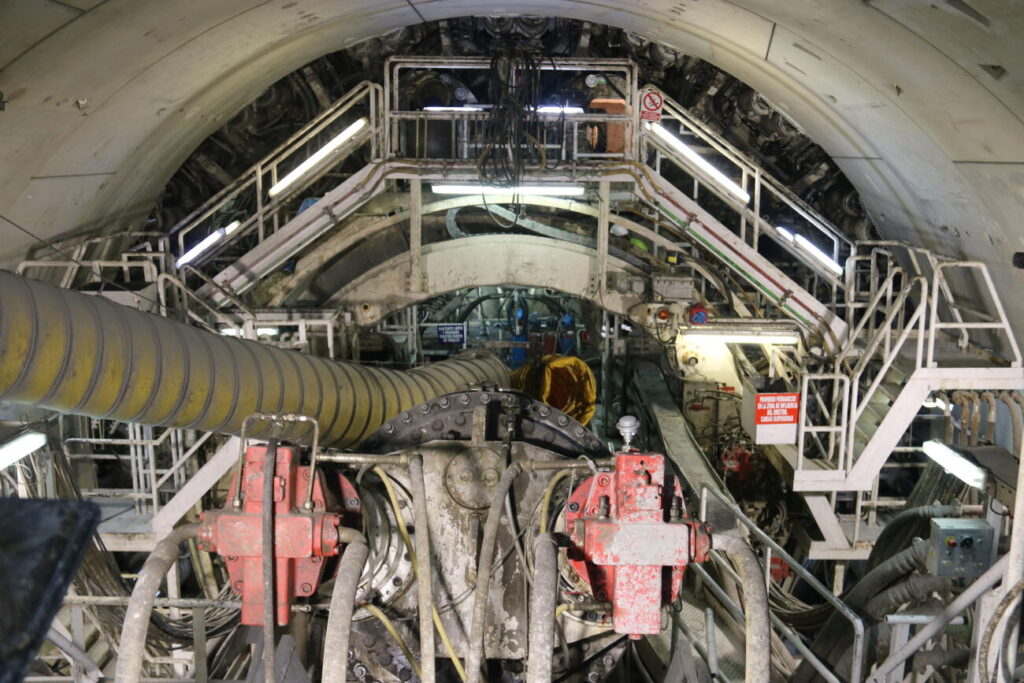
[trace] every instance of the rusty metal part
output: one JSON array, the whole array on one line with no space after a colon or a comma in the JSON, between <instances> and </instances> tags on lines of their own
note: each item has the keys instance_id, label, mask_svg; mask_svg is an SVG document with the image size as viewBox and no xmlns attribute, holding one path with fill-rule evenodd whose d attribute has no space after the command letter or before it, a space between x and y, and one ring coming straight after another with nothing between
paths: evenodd
<instances>
[{"instance_id":1,"label":"rusty metal part","mask_svg":"<svg viewBox=\"0 0 1024 683\"><path fill-rule=\"evenodd\" d=\"M361 501L354 487L341 474L335 474L337 484L334 490L328 487L326 476L317 471L314 483L313 510L305 510L301 505L311 468L299 465L299 453L296 448L279 446L271 483L274 507L272 549L274 560L273 572L279 579L273 583L277 625L287 625L291 618L291 606L297 597L313 596L321 581L326 558L337 555L341 549L339 526L358 528L361 524ZM241 623L248 625L261 625L265 616L264 598L267 588L261 580L265 546L261 534L261 522L268 468L268 446L254 446L247 449L245 463L241 472L243 499L242 509L227 508L203 513L198 539L199 548L220 554L224 558L233 590L242 596Z\"/></svg>"},{"instance_id":2,"label":"rusty metal part","mask_svg":"<svg viewBox=\"0 0 1024 683\"><path fill-rule=\"evenodd\" d=\"M486 409L486 423L483 438L503 438L508 420L501 408L502 396L516 395L520 402L513 440L534 445L566 456L586 455L593 458L603 458L611 455L597 436L574 419L558 410L518 392L504 391L491 386L484 388L447 394L430 400L409 409L385 423L362 443L362 449L368 453L383 453L407 449L433 440L466 441L473 439L474 410L482 406Z\"/></svg>"},{"instance_id":3,"label":"rusty metal part","mask_svg":"<svg viewBox=\"0 0 1024 683\"><path fill-rule=\"evenodd\" d=\"M679 596L685 567L691 562L705 560L710 549L710 538L703 524L684 516L684 504L680 482L667 476L664 455L632 451L616 455L615 471L589 477L570 495L566 516L566 526L573 544L566 554L573 568L591 587L595 600L612 604L612 625L615 632L635 637L662 632L661 609ZM664 567L671 568L671 578L667 583L663 578Z\"/></svg>"},{"instance_id":4,"label":"rusty metal part","mask_svg":"<svg viewBox=\"0 0 1024 683\"><path fill-rule=\"evenodd\" d=\"M478 353L402 372L331 361L254 342L219 335L113 303L105 298L62 289L0 270L0 401L33 405L55 411L148 424L237 434L245 417L257 412L302 414L314 417L319 425L322 445L343 447L361 442L386 420L435 396L489 382L508 383L508 370L494 355ZM297 443L310 439L309 425L295 424L275 436ZM269 428L256 425L249 436L258 437L269 434Z\"/></svg>"}]
</instances>

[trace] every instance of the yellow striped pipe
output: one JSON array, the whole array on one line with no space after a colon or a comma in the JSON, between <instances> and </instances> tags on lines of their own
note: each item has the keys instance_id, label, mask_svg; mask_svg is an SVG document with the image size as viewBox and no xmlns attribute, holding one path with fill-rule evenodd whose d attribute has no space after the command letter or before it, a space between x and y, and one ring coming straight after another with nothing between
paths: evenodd
<instances>
[{"instance_id":1,"label":"yellow striped pipe","mask_svg":"<svg viewBox=\"0 0 1024 683\"><path fill-rule=\"evenodd\" d=\"M492 354L480 353L402 372L328 360L251 341L223 336L114 303L102 296L87 295L0 271L0 401L32 405L60 412L153 425L237 434L245 417L257 412L306 414L318 421L322 446L346 447L359 443L388 419L433 397L485 382L508 386L508 369ZM294 422L280 438L302 441L311 437L310 427ZM266 431L263 425L253 436Z\"/></svg>"}]
</instances>

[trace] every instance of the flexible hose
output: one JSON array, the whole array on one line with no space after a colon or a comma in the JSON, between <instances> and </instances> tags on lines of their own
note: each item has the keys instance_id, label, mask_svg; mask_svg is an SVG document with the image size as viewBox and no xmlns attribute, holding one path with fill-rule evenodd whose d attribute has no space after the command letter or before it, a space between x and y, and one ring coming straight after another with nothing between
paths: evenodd
<instances>
[{"instance_id":1,"label":"flexible hose","mask_svg":"<svg viewBox=\"0 0 1024 683\"><path fill-rule=\"evenodd\" d=\"M427 502L422 459L416 455L409 462L410 483L415 519L415 544L416 548L415 561L417 565L416 575L418 590L418 614L420 633L420 656L421 680L425 683L433 683L436 677L434 628L432 621L433 598L432 591L433 575L428 520Z\"/></svg>"},{"instance_id":2,"label":"flexible hose","mask_svg":"<svg viewBox=\"0 0 1024 683\"><path fill-rule=\"evenodd\" d=\"M980 399L986 403L988 407L986 422L986 429L981 432L980 438L989 442L994 442L995 436L996 414L996 400L995 396L992 392L986 391L980 394Z\"/></svg>"},{"instance_id":3,"label":"flexible hose","mask_svg":"<svg viewBox=\"0 0 1024 683\"><path fill-rule=\"evenodd\" d=\"M60 412L153 425L237 434L245 418L256 412L304 414L318 421L321 446L341 447L358 444L388 419L434 397L486 382L509 383L508 370L494 354L476 352L403 372L333 361L251 341L224 336L114 303L106 298L63 289L0 270L0 401L31 405ZM288 441L307 443L313 438L309 424L293 423L274 436ZM271 425L257 424L248 430L251 437L271 436Z\"/></svg>"},{"instance_id":4,"label":"flexible hose","mask_svg":"<svg viewBox=\"0 0 1024 683\"><path fill-rule=\"evenodd\" d=\"M928 540L916 539L909 547L886 559L863 576L844 598L845 602L853 609L860 610L866 603L879 594L894 581L922 567L926 560L929 547Z\"/></svg>"},{"instance_id":5,"label":"flexible hose","mask_svg":"<svg viewBox=\"0 0 1024 683\"><path fill-rule=\"evenodd\" d=\"M960 427L959 446L964 447L968 446L968 430L970 414L967 398L963 391L954 391L951 396L953 404L960 408Z\"/></svg>"},{"instance_id":6,"label":"flexible hose","mask_svg":"<svg viewBox=\"0 0 1024 683\"><path fill-rule=\"evenodd\" d=\"M155 599L166 574L177 560L180 543L196 538L199 526L195 524L187 524L176 528L157 544L142 567L128 603L119 644L115 679L117 683L136 683L141 677L148 629Z\"/></svg>"},{"instance_id":7,"label":"flexible hose","mask_svg":"<svg viewBox=\"0 0 1024 683\"><path fill-rule=\"evenodd\" d=\"M472 618L469 635L466 669L469 683L480 683L484 656L484 645L486 637L486 622L491 574L490 568L493 564L497 537L505 499L514 481L522 470L521 464L513 463L504 472L498 484L490 506L484 527L482 543L476 571L477 583L473 598Z\"/></svg>"},{"instance_id":8,"label":"flexible hose","mask_svg":"<svg viewBox=\"0 0 1024 683\"><path fill-rule=\"evenodd\" d=\"M966 506L958 504L937 504L908 508L898 513L889 520L876 540L868 560L868 569L873 568L878 565L882 552L891 553L893 549L888 547L891 543L893 538L906 523L937 517L950 516L959 516L969 514L979 514L984 511L982 506Z\"/></svg>"},{"instance_id":9,"label":"flexible hose","mask_svg":"<svg viewBox=\"0 0 1024 683\"><path fill-rule=\"evenodd\" d=\"M864 609L865 613L875 621L881 621L885 616L894 612L901 606L908 603L917 602L936 592L947 592L951 586L951 580L944 577L921 575L916 575L892 586L869 600Z\"/></svg>"},{"instance_id":10,"label":"flexible hose","mask_svg":"<svg viewBox=\"0 0 1024 683\"><path fill-rule=\"evenodd\" d=\"M756 555L747 542L736 537L720 534L712 537L713 547L723 551L733 561L742 580L745 618L745 683L765 683L769 681L771 669L771 626L767 592L764 573Z\"/></svg>"},{"instance_id":11,"label":"flexible hose","mask_svg":"<svg viewBox=\"0 0 1024 683\"><path fill-rule=\"evenodd\" d=\"M969 445L973 447L978 445L979 441L979 437L981 412L981 402L977 393L968 391L967 395L968 401L971 408L971 429Z\"/></svg>"},{"instance_id":12,"label":"flexible hose","mask_svg":"<svg viewBox=\"0 0 1024 683\"><path fill-rule=\"evenodd\" d=\"M869 683L883 683L889 674L924 647L927 642L941 632L949 622L970 606L1003 578L1009 562L1009 555L1005 555L954 599L941 614L919 630L907 643L878 666L869 680Z\"/></svg>"},{"instance_id":13,"label":"flexible hose","mask_svg":"<svg viewBox=\"0 0 1024 683\"><path fill-rule=\"evenodd\" d=\"M1013 452L1015 456L1021 452L1021 448L1022 434L1024 434L1024 417L1022 413L1021 407L1010 392L1002 391L999 396L1000 400L1006 405L1011 419L1013 440Z\"/></svg>"},{"instance_id":14,"label":"flexible hose","mask_svg":"<svg viewBox=\"0 0 1024 683\"><path fill-rule=\"evenodd\" d=\"M339 530L339 540L347 545L342 555L331 596L329 616L325 632L322 674L322 683L346 683L352 618L355 607L355 599L358 586L368 554L368 548L365 537L352 529L343 528Z\"/></svg>"},{"instance_id":15,"label":"flexible hose","mask_svg":"<svg viewBox=\"0 0 1024 683\"><path fill-rule=\"evenodd\" d=\"M985 683L989 683L990 679L988 666L989 652L995 632L1009 609L1016 604L1024 590L1024 580L1021 580L1007 591L994 609L986 624L986 628L979 642L978 664L979 670L979 680Z\"/></svg>"},{"instance_id":16,"label":"flexible hose","mask_svg":"<svg viewBox=\"0 0 1024 683\"><path fill-rule=\"evenodd\" d=\"M535 538L533 545L534 573L529 615L529 639L527 673L527 683L548 683L552 677L552 660L555 626L555 604L557 600L558 572L558 543L554 534L544 533Z\"/></svg>"}]
</instances>

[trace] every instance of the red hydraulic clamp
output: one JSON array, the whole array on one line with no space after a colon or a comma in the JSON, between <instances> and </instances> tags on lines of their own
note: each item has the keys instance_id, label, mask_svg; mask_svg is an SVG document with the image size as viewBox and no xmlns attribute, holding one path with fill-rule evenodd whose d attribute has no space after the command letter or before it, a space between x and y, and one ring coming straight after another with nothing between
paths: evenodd
<instances>
[{"instance_id":1,"label":"red hydraulic clamp","mask_svg":"<svg viewBox=\"0 0 1024 683\"><path fill-rule=\"evenodd\" d=\"M276 620L278 625L289 624L294 598L313 595L322 580L325 559L340 554L339 526L360 527L361 502L354 486L343 476L338 474L337 495L328 489L323 471L316 471L311 510L303 507L311 467L300 466L298 448L278 446L273 477ZM198 548L219 554L224 558L234 591L242 596L241 623L247 625L263 625L262 523L264 472L267 459L267 446L258 445L247 448L242 471L242 505L240 509L231 507L202 513L198 539ZM235 473L229 490L236 491L238 472Z\"/></svg>"},{"instance_id":2,"label":"red hydraulic clamp","mask_svg":"<svg viewBox=\"0 0 1024 683\"><path fill-rule=\"evenodd\" d=\"M664 455L632 451L616 454L614 471L591 476L575 489L567 502L566 529L570 534L572 545L567 551L567 557L575 572L591 586L595 600L612 604L612 625L615 632L637 638L643 635L660 633L662 629L661 608L679 597L686 564L706 561L711 545L711 538L704 524L685 516L683 497L679 481L668 484Z\"/></svg>"}]
</instances>

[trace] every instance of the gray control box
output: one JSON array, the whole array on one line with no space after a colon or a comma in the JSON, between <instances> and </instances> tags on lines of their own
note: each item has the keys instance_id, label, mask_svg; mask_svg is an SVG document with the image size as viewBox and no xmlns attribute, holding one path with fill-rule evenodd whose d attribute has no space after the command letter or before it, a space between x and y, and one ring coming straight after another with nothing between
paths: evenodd
<instances>
[{"instance_id":1,"label":"gray control box","mask_svg":"<svg viewBox=\"0 0 1024 683\"><path fill-rule=\"evenodd\" d=\"M956 578L974 578L985 572L991 564L994 528L984 520L978 519L948 518L931 519L931 528L927 561L927 567L930 573L936 576Z\"/></svg>"},{"instance_id":2,"label":"gray control box","mask_svg":"<svg viewBox=\"0 0 1024 683\"><path fill-rule=\"evenodd\" d=\"M653 275L652 280L652 289L656 301L673 302L688 301L693 298L695 289L694 278L688 276L666 275Z\"/></svg>"}]
</instances>

